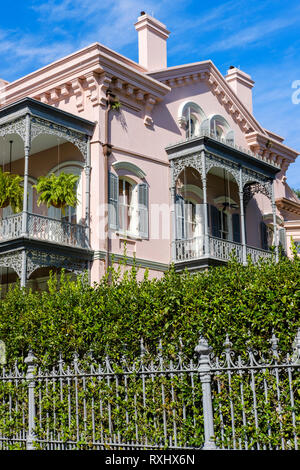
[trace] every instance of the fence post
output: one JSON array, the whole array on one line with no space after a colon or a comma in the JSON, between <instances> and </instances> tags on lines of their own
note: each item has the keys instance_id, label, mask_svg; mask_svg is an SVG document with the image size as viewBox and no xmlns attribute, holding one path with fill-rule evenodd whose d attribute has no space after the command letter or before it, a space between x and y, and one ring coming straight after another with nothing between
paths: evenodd
<instances>
[{"instance_id":1,"label":"fence post","mask_svg":"<svg viewBox=\"0 0 300 470\"><path fill-rule=\"evenodd\" d=\"M28 426L26 442L26 450L35 450L34 443L35 418L35 396L34 398L35 389L34 372L36 359L32 351L30 350L27 357L26 356L25 362L28 366L26 378L28 385Z\"/></svg>"},{"instance_id":2,"label":"fence post","mask_svg":"<svg viewBox=\"0 0 300 470\"><path fill-rule=\"evenodd\" d=\"M200 360L199 364L199 368L200 378L202 386L203 413L204 423L204 431L205 441L202 450L213 450L217 449L214 440L214 426L213 411L212 402L210 366L209 353L212 351L206 339L200 336L199 342L194 351L199 355Z\"/></svg>"}]
</instances>

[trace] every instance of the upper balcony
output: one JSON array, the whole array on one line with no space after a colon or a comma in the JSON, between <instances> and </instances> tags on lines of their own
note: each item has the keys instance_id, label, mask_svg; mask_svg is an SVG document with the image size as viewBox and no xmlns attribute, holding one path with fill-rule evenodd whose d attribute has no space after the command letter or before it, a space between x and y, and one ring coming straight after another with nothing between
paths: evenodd
<instances>
[{"instance_id":1,"label":"upper balcony","mask_svg":"<svg viewBox=\"0 0 300 470\"><path fill-rule=\"evenodd\" d=\"M89 229L85 226L80 224L74 224L48 217L29 213L28 216L28 228L27 235L28 239L35 240L57 244L63 246L84 249L89 249L89 244L87 230ZM23 214L19 213L0 220L0 243L16 240L22 237L22 224Z\"/></svg>"},{"instance_id":2,"label":"upper balcony","mask_svg":"<svg viewBox=\"0 0 300 470\"><path fill-rule=\"evenodd\" d=\"M90 141L94 128L94 123L32 99L27 98L0 109L0 163L3 171L20 175L23 179L23 211L14 215L10 206L0 209L0 268L12 269L21 279L21 284L25 285L26 281L35 270L54 267L67 269L74 271L86 270L92 255L89 238L90 226ZM38 196L34 187L39 177L54 174L58 175L62 172L76 174L78 178L76 192L78 203L76 208L67 207L65 213L56 208L37 204Z\"/></svg>"},{"instance_id":3,"label":"upper balcony","mask_svg":"<svg viewBox=\"0 0 300 470\"><path fill-rule=\"evenodd\" d=\"M256 263L261 258L272 258L273 254L269 247L275 246L274 257L278 260L278 248L280 240L280 222L276 213L273 183L276 173L281 169L276 162L235 145L233 142L219 137L213 132L204 131L199 135L168 146L166 150L170 160L172 200L174 204L173 224L172 259L178 271L185 268L193 270L211 265L227 263L232 256L245 265L249 257Z\"/></svg>"}]
</instances>

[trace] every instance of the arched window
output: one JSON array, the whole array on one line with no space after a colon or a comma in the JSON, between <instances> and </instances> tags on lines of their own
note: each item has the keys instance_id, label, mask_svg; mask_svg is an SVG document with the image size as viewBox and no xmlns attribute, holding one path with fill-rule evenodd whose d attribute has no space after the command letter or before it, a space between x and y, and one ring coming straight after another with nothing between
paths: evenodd
<instances>
[{"instance_id":1,"label":"arched window","mask_svg":"<svg viewBox=\"0 0 300 470\"><path fill-rule=\"evenodd\" d=\"M223 116L219 115L214 115L209 118L209 123L210 133L218 139L223 140L227 143L231 144L232 146L234 143L234 133L226 119Z\"/></svg>"},{"instance_id":2,"label":"arched window","mask_svg":"<svg viewBox=\"0 0 300 470\"><path fill-rule=\"evenodd\" d=\"M201 124L206 118L205 114L200 106L193 102L189 101L181 104L178 111L178 119L179 125L185 129L186 138L192 138L200 135Z\"/></svg>"}]
</instances>

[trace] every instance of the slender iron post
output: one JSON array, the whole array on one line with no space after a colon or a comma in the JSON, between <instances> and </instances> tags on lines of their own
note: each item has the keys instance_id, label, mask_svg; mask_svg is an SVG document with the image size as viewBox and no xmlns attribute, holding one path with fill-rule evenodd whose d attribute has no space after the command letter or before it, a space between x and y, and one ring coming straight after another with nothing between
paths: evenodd
<instances>
[{"instance_id":1,"label":"slender iron post","mask_svg":"<svg viewBox=\"0 0 300 470\"><path fill-rule=\"evenodd\" d=\"M176 260L176 240L177 236L176 231L176 182L174 179L174 163L175 162L171 161L171 189L170 187L171 195L171 212L172 234L172 240L171 251L172 261L175 262Z\"/></svg>"},{"instance_id":2,"label":"slender iron post","mask_svg":"<svg viewBox=\"0 0 300 470\"><path fill-rule=\"evenodd\" d=\"M28 382L28 429L26 443L26 450L35 450L34 444L35 418L36 413L35 412L35 396L34 398L35 387L34 372L36 359L32 351L30 350L27 357L26 356L25 362L28 366L26 377L26 379Z\"/></svg>"},{"instance_id":3,"label":"slender iron post","mask_svg":"<svg viewBox=\"0 0 300 470\"><path fill-rule=\"evenodd\" d=\"M275 178L272 183L272 209L273 217L274 235L275 255L275 261L278 262L279 258L278 239L278 233L277 226L276 213L275 194L274 190L275 180Z\"/></svg>"},{"instance_id":4,"label":"slender iron post","mask_svg":"<svg viewBox=\"0 0 300 470\"><path fill-rule=\"evenodd\" d=\"M22 226L22 236L28 236L28 170L29 162L30 144L31 140L30 133L30 115L26 114L25 122L26 126L25 140L24 151L24 182L23 203Z\"/></svg>"},{"instance_id":5,"label":"slender iron post","mask_svg":"<svg viewBox=\"0 0 300 470\"><path fill-rule=\"evenodd\" d=\"M208 214L207 193L207 181L206 168L206 164L205 151L203 150L201 151L202 171L202 178L203 194L204 216L204 252L207 257L209 254L209 246L208 225Z\"/></svg>"},{"instance_id":6,"label":"slender iron post","mask_svg":"<svg viewBox=\"0 0 300 470\"><path fill-rule=\"evenodd\" d=\"M90 181L91 167L90 146L90 136L88 136L87 146L87 150L85 166L85 217L86 233L86 237L88 245L89 247L90 243Z\"/></svg>"},{"instance_id":7,"label":"slender iron post","mask_svg":"<svg viewBox=\"0 0 300 470\"><path fill-rule=\"evenodd\" d=\"M247 257L246 240L245 219L244 205L243 192L242 170L242 167L240 167L239 174L239 193L240 209L241 229L242 252L242 260L244 265L248 264L247 263Z\"/></svg>"},{"instance_id":8,"label":"slender iron post","mask_svg":"<svg viewBox=\"0 0 300 470\"><path fill-rule=\"evenodd\" d=\"M199 367L200 378L202 386L203 404L204 430L205 441L204 443L203 450L213 450L217 449L214 440L214 426L213 411L212 402L210 365L209 354L211 350L206 339L200 336L199 342L194 351L199 355L200 360Z\"/></svg>"}]
</instances>

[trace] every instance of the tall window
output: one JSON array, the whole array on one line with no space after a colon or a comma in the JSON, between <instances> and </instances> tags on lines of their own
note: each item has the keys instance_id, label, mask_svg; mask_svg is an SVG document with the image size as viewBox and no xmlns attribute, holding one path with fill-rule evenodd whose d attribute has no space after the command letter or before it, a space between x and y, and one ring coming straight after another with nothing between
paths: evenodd
<instances>
[{"instance_id":1,"label":"tall window","mask_svg":"<svg viewBox=\"0 0 300 470\"><path fill-rule=\"evenodd\" d=\"M189 201L186 201L184 206L185 212L185 221L186 237L187 239L192 238L195 236L196 222L196 206L193 202Z\"/></svg>"},{"instance_id":2,"label":"tall window","mask_svg":"<svg viewBox=\"0 0 300 470\"><path fill-rule=\"evenodd\" d=\"M141 183L139 184L129 181L125 178L118 178L118 176L110 172L109 177L109 225L110 229L119 231L127 235L138 236L142 238L148 238L149 224L148 218L149 195L149 189L147 183Z\"/></svg>"},{"instance_id":3,"label":"tall window","mask_svg":"<svg viewBox=\"0 0 300 470\"><path fill-rule=\"evenodd\" d=\"M212 205L211 205L209 210L210 232L212 236L226 240L232 241L240 243L240 216L237 212L232 214L227 212Z\"/></svg>"},{"instance_id":4,"label":"tall window","mask_svg":"<svg viewBox=\"0 0 300 470\"><path fill-rule=\"evenodd\" d=\"M133 226L134 222L134 217L135 207L133 203L133 192L134 188L129 182L123 179L119 179L119 229L124 232L133 232L135 231Z\"/></svg>"},{"instance_id":5,"label":"tall window","mask_svg":"<svg viewBox=\"0 0 300 470\"><path fill-rule=\"evenodd\" d=\"M196 136L197 134L196 129L197 131L198 124L197 117L196 119L195 115L191 114L190 109L187 117L186 136L187 138L191 138Z\"/></svg>"}]
</instances>

